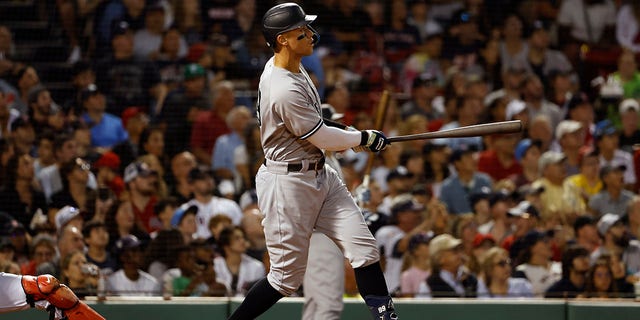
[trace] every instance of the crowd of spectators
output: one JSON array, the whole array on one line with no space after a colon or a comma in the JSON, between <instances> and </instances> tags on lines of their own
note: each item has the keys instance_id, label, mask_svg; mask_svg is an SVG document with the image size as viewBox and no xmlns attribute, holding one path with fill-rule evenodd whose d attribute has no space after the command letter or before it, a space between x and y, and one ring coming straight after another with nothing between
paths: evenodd
<instances>
[{"instance_id":1,"label":"crowd of spectators","mask_svg":"<svg viewBox=\"0 0 640 320\"><path fill-rule=\"evenodd\" d=\"M322 37L312 55L303 59L325 104L328 116L360 129L369 129L383 89L392 93L382 131L391 136L440 130L495 121L522 120L522 133L393 143L378 155L348 151L334 153L347 186L361 202L363 214L379 245L389 291L401 297L472 297L631 298L640 277L640 76L636 65L640 46L640 5L638 1L606 0L366 0L318 1L299 1L308 13L319 15L314 25ZM50 19L58 21L69 47L69 93L59 96L41 80L33 63L13 54L18 43L7 26L0 27L0 272L55 275L80 295L241 296L270 269L261 222L264 213L257 206L254 175L264 160L254 108L260 71L272 54L261 35L261 16L275 1L237 0L127 0L73 1L59 1ZM367 158L376 156L368 192L359 194ZM353 295L355 283L346 269L346 295Z\"/></svg>"}]
</instances>

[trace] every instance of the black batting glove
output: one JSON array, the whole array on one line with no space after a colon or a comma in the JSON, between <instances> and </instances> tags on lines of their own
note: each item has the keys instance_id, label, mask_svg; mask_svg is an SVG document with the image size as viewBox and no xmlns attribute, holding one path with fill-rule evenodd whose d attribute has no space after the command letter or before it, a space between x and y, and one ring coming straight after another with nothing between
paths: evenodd
<instances>
[{"instance_id":1,"label":"black batting glove","mask_svg":"<svg viewBox=\"0 0 640 320\"><path fill-rule=\"evenodd\" d=\"M378 152L384 150L390 143L386 136L380 131L374 130L361 130L361 141L360 146L367 148L372 152Z\"/></svg>"}]
</instances>

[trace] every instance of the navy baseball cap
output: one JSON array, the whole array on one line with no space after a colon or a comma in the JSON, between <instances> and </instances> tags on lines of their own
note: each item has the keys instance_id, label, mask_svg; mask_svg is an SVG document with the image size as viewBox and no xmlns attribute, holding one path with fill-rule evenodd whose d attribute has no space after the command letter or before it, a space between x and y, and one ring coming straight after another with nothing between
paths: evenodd
<instances>
[{"instance_id":1,"label":"navy baseball cap","mask_svg":"<svg viewBox=\"0 0 640 320\"><path fill-rule=\"evenodd\" d=\"M94 84L89 84L87 87L82 90L80 95L81 99L82 103L83 102L90 97L96 94L100 93L97 86Z\"/></svg>"},{"instance_id":2,"label":"navy baseball cap","mask_svg":"<svg viewBox=\"0 0 640 320\"><path fill-rule=\"evenodd\" d=\"M595 139L600 139L605 136L608 135L612 135L617 134L617 130L613 124L610 120L606 119L601 121L596 124L595 130L593 135Z\"/></svg>"},{"instance_id":3,"label":"navy baseball cap","mask_svg":"<svg viewBox=\"0 0 640 320\"><path fill-rule=\"evenodd\" d=\"M121 254L126 251L130 250L139 249L142 245L142 243L136 236L132 235L127 235L122 237L115 242L115 249L117 250L118 254Z\"/></svg>"},{"instance_id":4,"label":"navy baseball cap","mask_svg":"<svg viewBox=\"0 0 640 320\"><path fill-rule=\"evenodd\" d=\"M117 20L112 23L111 30L111 35L112 39L119 35L124 35L130 32L130 25L127 21L123 20Z\"/></svg>"},{"instance_id":5,"label":"navy baseball cap","mask_svg":"<svg viewBox=\"0 0 640 320\"><path fill-rule=\"evenodd\" d=\"M208 178L213 178L213 173L211 170L207 169L203 169L199 167L198 167L191 169L188 175L187 179L189 182L193 182L197 180L200 180Z\"/></svg>"},{"instance_id":6,"label":"navy baseball cap","mask_svg":"<svg viewBox=\"0 0 640 320\"><path fill-rule=\"evenodd\" d=\"M396 201L391 207L391 211L393 215L397 214L401 212L411 211L418 212L424 210L425 207L421 204L413 199L413 197L411 196L400 195Z\"/></svg>"},{"instance_id":7,"label":"navy baseball cap","mask_svg":"<svg viewBox=\"0 0 640 320\"><path fill-rule=\"evenodd\" d=\"M395 179L407 178L411 178L414 176L406 167L402 166L399 166L395 168L390 172L389 172L386 178L387 182L392 180Z\"/></svg>"}]
</instances>

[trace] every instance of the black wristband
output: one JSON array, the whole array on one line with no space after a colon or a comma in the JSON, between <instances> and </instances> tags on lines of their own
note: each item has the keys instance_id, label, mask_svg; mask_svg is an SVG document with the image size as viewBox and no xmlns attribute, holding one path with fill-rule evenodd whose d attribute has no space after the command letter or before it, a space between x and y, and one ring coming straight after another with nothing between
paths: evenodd
<instances>
[{"instance_id":1,"label":"black wristband","mask_svg":"<svg viewBox=\"0 0 640 320\"><path fill-rule=\"evenodd\" d=\"M344 124L328 119L324 118L323 119L324 124L331 127L335 127L340 129L347 130L348 128L348 126Z\"/></svg>"},{"instance_id":2,"label":"black wristband","mask_svg":"<svg viewBox=\"0 0 640 320\"><path fill-rule=\"evenodd\" d=\"M369 136L367 132L363 130L362 132L361 130L361 140L360 145L362 146L366 145L368 140Z\"/></svg>"}]
</instances>

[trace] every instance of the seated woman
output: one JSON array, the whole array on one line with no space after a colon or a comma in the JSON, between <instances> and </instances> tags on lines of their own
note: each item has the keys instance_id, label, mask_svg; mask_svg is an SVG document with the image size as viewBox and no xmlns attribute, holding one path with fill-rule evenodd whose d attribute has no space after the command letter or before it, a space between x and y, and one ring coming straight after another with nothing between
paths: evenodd
<instances>
[{"instance_id":1,"label":"seated woman","mask_svg":"<svg viewBox=\"0 0 640 320\"><path fill-rule=\"evenodd\" d=\"M100 274L100 270L96 265L88 263L84 253L80 251L73 251L61 259L61 282L73 290L80 299L84 299L85 296L92 295L96 295L98 280Z\"/></svg>"},{"instance_id":2,"label":"seated woman","mask_svg":"<svg viewBox=\"0 0 640 320\"><path fill-rule=\"evenodd\" d=\"M618 290L609 261L603 258L599 259L592 265L587 274L586 285L586 289L584 295L578 297L589 298L617 298L621 296L620 292Z\"/></svg>"},{"instance_id":3,"label":"seated woman","mask_svg":"<svg viewBox=\"0 0 640 320\"><path fill-rule=\"evenodd\" d=\"M479 280L478 287L478 296L481 298L506 298L533 297L532 285L529 281L523 278L511 278L511 261L508 253L505 249L498 247L493 247L487 251L481 264L482 275Z\"/></svg>"},{"instance_id":4,"label":"seated woman","mask_svg":"<svg viewBox=\"0 0 640 320\"><path fill-rule=\"evenodd\" d=\"M242 296L248 291L255 281L259 280L266 275L264 265L259 261L245 254L249 244L244 232L240 227L230 227L222 230L218 239L218 243L221 256L214 258L214 265L217 281L226 285L228 296Z\"/></svg>"}]
</instances>

